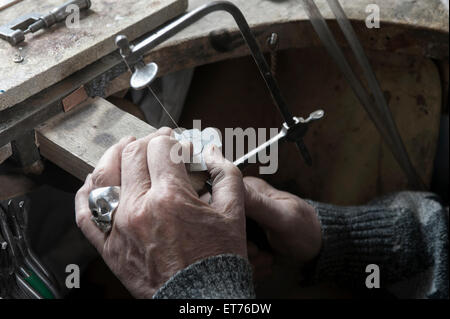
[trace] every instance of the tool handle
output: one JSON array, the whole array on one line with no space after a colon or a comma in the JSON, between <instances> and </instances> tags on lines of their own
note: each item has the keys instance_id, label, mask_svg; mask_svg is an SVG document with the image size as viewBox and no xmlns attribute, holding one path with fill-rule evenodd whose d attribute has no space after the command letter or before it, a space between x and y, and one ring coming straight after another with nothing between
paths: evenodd
<instances>
[{"instance_id":1,"label":"tool handle","mask_svg":"<svg viewBox=\"0 0 450 319\"><path fill-rule=\"evenodd\" d=\"M50 13L41 18L45 23L47 28L48 27L49 27L56 23L64 21L71 12L71 11L66 9L70 6L74 5L78 7L80 11L89 9L91 6L91 1L89 0L72 0L67 2L61 6L52 10Z\"/></svg>"},{"instance_id":2,"label":"tool handle","mask_svg":"<svg viewBox=\"0 0 450 319\"><path fill-rule=\"evenodd\" d=\"M71 12L67 10L69 6L73 5L78 6L78 7L80 11L89 9L91 6L91 1L89 0L72 0L55 9L51 12L55 17L56 22L60 22L66 19L66 18L70 13Z\"/></svg>"}]
</instances>

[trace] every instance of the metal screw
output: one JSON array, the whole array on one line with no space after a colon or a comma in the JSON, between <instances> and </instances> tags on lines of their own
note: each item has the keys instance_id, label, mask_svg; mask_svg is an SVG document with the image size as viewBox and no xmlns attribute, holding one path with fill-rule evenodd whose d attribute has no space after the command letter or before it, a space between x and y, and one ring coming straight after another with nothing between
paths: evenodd
<instances>
[{"instance_id":1,"label":"metal screw","mask_svg":"<svg viewBox=\"0 0 450 319\"><path fill-rule=\"evenodd\" d=\"M307 119L300 117L299 120L302 123L310 123L308 122L319 120L323 118L325 114L326 113L322 110L320 109L316 111L312 113L311 113Z\"/></svg>"},{"instance_id":2,"label":"metal screw","mask_svg":"<svg viewBox=\"0 0 450 319\"><path fill-rule=\"evenodd\" d=\"M277 33L272 33L269 37L267 41L267 43L269 47L272 51L275 51L277 49L279 42L279 38Z\"/></svg>"},{"instance_id":3,"label":"metal screw","mask_svg":"<svg viewBox=\"0 0 450 319\"><path fill-rule=\"evenodd\" d=\"M24 57L22 55L18 54L17 53L14 57L13 62L16 63L22 63L24 61Z\"/></svg>"},{"instance_id":4,"label":"metal screw","mask_svg":"<svg viewBox=\"0 0 450 319\"><path fill-rule=\"evenodd\" d=\"M24 60L24 58L22 54L23 48L24 47L20 47L18 48L19 52L14 56L13 62L14 60L14 63L22 63Z\"/></svg>"},{"instance_id":5,"label":"metal screw","mask_svg":"<svg viewBox=\"0 0 450 319\"><path fill-rule=\"evenodd\" d=\"M277 67L277 51L279 42L279 38L277 33L272 33L268 38L267 40L267 44L270 51L271 68L271 72L275 78L276 75Z\"/></svg>"}]
</instances>

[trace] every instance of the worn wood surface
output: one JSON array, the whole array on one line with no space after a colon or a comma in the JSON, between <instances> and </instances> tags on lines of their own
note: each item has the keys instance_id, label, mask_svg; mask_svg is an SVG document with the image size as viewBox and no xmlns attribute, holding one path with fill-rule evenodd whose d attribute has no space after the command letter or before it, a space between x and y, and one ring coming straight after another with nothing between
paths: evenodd
<instances>
[{"instance_id":1,"label":"worn wood surface","mask_svg":"<svg viewBox=\"0 0 450 319\"><path fill-rule=\"evenodd\" d=\"M130 114L123 111L109 102L101 98L88 101L69 112L62 114L39 126L36 130L37 140L41 155L81 180L85 179L88 174L92 172L100 159L107 149L119 141L122 137L132 136L139 138L146 136L156 130L151 126ZM192 186L198 191L203 189L206 177L201 174L191 175Z\"/></svg>"},{"instance_id":2,"label":"worn wood surface","mask_svg":"<svg viewBox=\"0 0 450 319\"><path fill-rule=\"evenodd\" d=\"M106 150L122 138L128 136L143 137L153 132L155 129L131 115L122 111L112 104L103 99L99 98L87 102L70 112L62 114L43 124L36 129L40 151L42 155L73 175L82 180L90 173Z\"/></svg>"},{"instance_id":3,"label":"worn wood surface","mask_svg":"<svg viewBox=\"0 0 450 319\"><path fill-rule=\"evenodd\" d=\"M407 182L401 170L382 141L379 134L339 70L324 50L317 48L284 50L278 54L277 78L290 109L297 116L304 116L319 108L325 109L326 114L324 119L311 125L305 140L313 159L313 167L305 166L296 148L291 144L282 144L279 149L278 171L275 175L260 175L274 185L285 188L303 197L330 203L347 205L362 204L382 194L407 189ZM428 185L431 179L440 121L442 94L439 73L435 63L429 59L389 53L368 52L373 65L414 165ZM196 70L181 122L182 127L192 127L192 120L201 119L203 127L218 127L224 135L225 128L279 128L282 121L251 58L246 57L200 67ZM258 175L256 163L244 172L248 175Z\"/></svg>"},{"instance_id":4,"label":"worn wood surface","mask_svg":"<svg viewBox=\"0 0 450 319\"><path fill-rule=\"evenodd\" d=\"M365 48L412 55L429 56L441 59L448 59L448 11L440 0L421 1L399 0L341 0L344 9L352 21ZM214 13L188 28L154 50L147 59L157 61L160 67L160 75L171 72L249 54L247 48L241 40L235 22L225 13ZM274 1L252 0L232 0L240 7L265 51L265 41L272 31L280 35L280 49L309 47L321 45L300 5L297 0ZM7 66L1 67L0 84L13 82L11 87L21 87L25 90L9 90L0 97L0 110L10 106L35 94L38 89L63 78L72 73L74 64L67 64L65 68L44 70L37 66L39 70L33 77L33 83L23 84L18 75L24 74L23 64L19 66L10 64L15 52L11 49L7 56ZM231 34L233 41L228 52L219 52L212 47L209 36L213 30L227 29ZM53 59L60 59L68 42L57 41L39 45L35 50L25 49L25 54L30 51L32 61L36 53L44 51ZM382 24L380 29L367 29L365 25L367 14L365 10L367 5L374 3L380 5ZM110 94L120 91L127 85L128 80L125 76L120 79L119 85L111 82ZM324 0L317 0L318 4L327 19L331 19L332 15ZM108 14L114 18L120 16L115 8L122 3L129 9L129 4L115 1ZM195 8L210 0L190 0L189 9ZM159 19L151 19L151 23L145 23L145 30L149 31L157 25ZM64 31L68 34L70 44L80 35L75 32ZM42 34L34 37L42 43L47 36ZM62 32L60 28L54 28L52 34ZM332 30L336 31L336 23L331 23ZM342 35L336 33L341 43ZM134 7L142 1L134 1ZM143 13L149 13L147 6ZM34 6L41 2L33 1ZM10 8L3 12L12 12ZM140 28L133 28L134 32ZM109 2L104 0L100 3ZM157 3L153 1L150 5ZM111 41L107 43L113 45Z\"/></svg>"},{"instance_id":5,"label":"worn wood surface","mask_svg":"<svg viewBox=\"0 0 450 319\"><path fill-rule=\"evenodd\" d=\"M386 64L384 71L389 73L391 53L402 53L393 60L402 62L392 66L392 73L388 78L387 91L403 125L410 125L406 138L409 144L424 148L423 156L413 155L428 182L430 176L437 131L436 117L440 110L436 103L439 98L440 89L432 62L422 56L435 56L441 59L448 58L448 15L439 1L415 2L413 6L409 1L379 1L384 24L380 30L367 30L363 25L363 21L355 18L358 12L361 17L369 1L341 2L357 27L357 31L366 49L371 48L374 54L378 53L377 63ZM233 68L234 61L225 62L228 67L209 79L207 83L196 89L203 94L204 103L188 103L187 112L196 111L196 117L209 121L209 110L214 113L230 127L238 120L239 126L271 127L262 116L273 121L278 115L270 115L273 108L269 98L265 103L256 103L257 97L266 94L264 85L256 80L260 77L250 59L248 68ZM323 169L325 162L314 170L304 167L300 163L293 163L293 171L270 178L273 183L285 183L287 179L291 179L299 193L320 200L336 199L341 203L358 203L388 190L388 181L379 182L378 175L373 175L365 185L370 188L367 192L361 189L362 181L356 182L347 189L343 186L348 171L358 174L358 154L341 152L333 168ZM234 36L237 30L230 18L217 13L189 28L151 53L151 58L161 65L161 74L180 69L249 54L242 42L237 44L228 52L217 52L210 46L209 31L226 27ZM235 1L243 10L262 45L272 30L278 32L281 40L280 49L294 47L321 46L308 21L298 18L291 22L280 17L286 14L295 16L295 6L292 1L271 2L267 0L260 5L254 0L248 0L248 4ZM361 154L371 162L363 164L372 173L380 167L374 159L380 159L381 151L367 154L369 145L381 145L376 132L370 131L373 127L341 77L336 73L333 77L346 88L346 98L341 97L345 109L352 108L352 112L342 111L352 119L352 115L359 119L359 126L364 128L363 133L346 138L350 125L347 121L340 123L340 113L328 114L328 127L334 127L330 136L314 135L309 137L309 143L316 143L313 149L320 158L335 158L337 153L321 155L320 145L328 145L330 137L334 148L347 147L349 152L362 145ZM281 64L296 73L283 86L283 92L287 88L301 95L295 97L304 102L303 107L292 105L300 116L309 111L316 105L308 105L307 100L319 102L322 97L329 96L330 100L316 107L333 106L331 93L335 87L326 76L328 69L336 68L332 63L313 59L315 53L306 53L292 56L287 60L280 58ZM33 109L25 120L20 120L21 125L34 127L44 115L40 107L43 98L38 98L22 108ZM408 114L411 106L420 109L419 104L425 104L430 116L421 117L416 113L419 122L412 121ZM386 171L393 171L394 189L401 189L404 185L395 165ZM55 102L68 83L45 95ZM307 171L309 181L314 180L310 187L304 184L307 180L294 176L303 170ZM255 117L235 117L242 108L254 112ZM279 16L277 23L262 23L263 16L270 20L272 16ZM4 140L6 144L15 131L6 123L8 133ZM367 134L366 129L373 136L364 143L357 139ZM215 103L217 107L211 108L211 98L216 96L222 97ZM329 186L327 178L335 175L337 182ZM217 110L231 107L235 111L224 113ZM191 1L191 8L199 5L202 1ZM410 4L409 10L402 10L402 4ZM75 89L78 80L68 82ZM225 114L234 114L231 122ZM354 8L353 16L348 10L349 6ZM127 80L122 78L122 86L127 84ZM353 196L351 192L355 188L358 192ZM279 11L268 10L279 6ZM112 91L122 89L121 84ZM423 11L422 19L420 15L418 8ZM287 9L281 9L281 5L287 5ZM289 154L291 159L298 153ZM280 126L277 120L273 127ZM401 94L393 98L398 90ZM256 91L255 85L262 85ZM51 108L55 113L57 105ZM426 162L421 168L420 161ZM309 70L303 74L302 68ZM383 178L391 176L384 173ZM410 27L411 22L416 28Z\"/></svg>"},{"instance_id":6,"label":"worn wood surface","mask_svg":"<svg viewBox=\"0 0 450 319\"><path fill-rule=\"evenodd\" d=\"M5 91L0 96L0 111L16 104L22 101L65 78L71 74L110 53L116 49L114 41L115 37L118 33L125 34L131 39L135 39L143 34L185 11L187 6L187 0L163 0L153 1L141 0L131 1L97 0L92 2L91 10L82 16L79 28L67 28L63 23L27 36L25 42L21 44L24 62L17 64L13 62L14 55L18 53L18 49L5 41L0 40L0 90ZM6 24L25 14L33 12L46 13L65 2L59 0L25 0L0 12L0 25Z\"/></svg>"}]
</instances>

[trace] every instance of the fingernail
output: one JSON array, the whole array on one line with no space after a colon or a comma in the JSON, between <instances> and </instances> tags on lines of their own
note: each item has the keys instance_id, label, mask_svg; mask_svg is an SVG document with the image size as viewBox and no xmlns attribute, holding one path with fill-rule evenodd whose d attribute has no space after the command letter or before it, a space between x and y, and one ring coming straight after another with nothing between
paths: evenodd
<instances>
[{"instance_id":1,"label":"fingernail","mask_svg":"<svg viewBox=\"0 0 450 319\"><path fill-rule=\"evenodd\" d=\"M172 129L169 127L162 127L158 130L159 134L163 135L172 136L173 134L173 129Z\"/></svg>"}]
</instances>

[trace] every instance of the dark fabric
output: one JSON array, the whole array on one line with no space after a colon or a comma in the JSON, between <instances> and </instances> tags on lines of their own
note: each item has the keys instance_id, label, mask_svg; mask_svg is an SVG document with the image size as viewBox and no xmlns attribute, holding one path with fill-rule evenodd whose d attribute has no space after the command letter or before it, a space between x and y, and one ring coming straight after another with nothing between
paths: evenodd
<instances>
[{"instance_id":1,"label":"dark fabric","mask_svg":"<svg viewBox=\"0 0 450 319\"><path fill-rule=\"evenodd\" d=\"M341 285L357 289L366 287L365 280L368 275L365 271L369 264L379 265L382 288L386 288L396 296L402 298L448 298L448 210L442 206L437 196L427 193L404 192L378 199L366 206L350 207L339 207L309 201L315 207L322 225L323 239L323 246L315 271L315 277L317 281L331 280Z\"/></svg>"},{"instance_id":2,"label":"dark fabric","mask_svg":"<svg viewBox=\"0 0 450 319\"><path fill-rule=\"evenodd\" d=\"M248 261L241 257L230 255L221 255L219 256L211 257L198 262L177 273L161 288L157 292L154 296L155 299L242 299L255 298L252 277L251 267Z\"/></svg>"},{"instance_id":3,"label":"dark fabric","mask_svg":"<svg viewBox=\"0 0 450 319\"><path fill-rule=\"evenodd\" d=\"M366 268L369 264L376 264L380 270L380 286L391 294L399 298L448 298L448 209L444 208L437 196L427 193L404 192L378 199L366 206L350 207L340 207L309 201L315 208L322 226L323 238L323 246L313 272L315 281L333 281L351 288L368 290L365 284L367 275ZM155 298L254 298L254 291L251 279L251 269L247 261L237 256L226 255L209 258L194 264L179 272L174 276L156 293Z\"/></svg>"},{"instance_id":4,"label":"dark fabric","mask_svg":"<svg viewBox=\"0 0 450 319\"><path fill-rule=\"evenodd\" d=\"M61 191L50 186L42 186L26 195L15 198L14 202L24 201L26 209L28 213L26 217L28 226L26 231L29 241L30 246L45 268L56 277L62 296L69 292L65 285L65 280L67 275L66 270L67 265L74 264L79 266L82 272L92 260L99 255L96 251L80 231L75 222L74 195ZM6 206L7 202L6 200L3 205Z\"/></svg>"}]
</instances>

